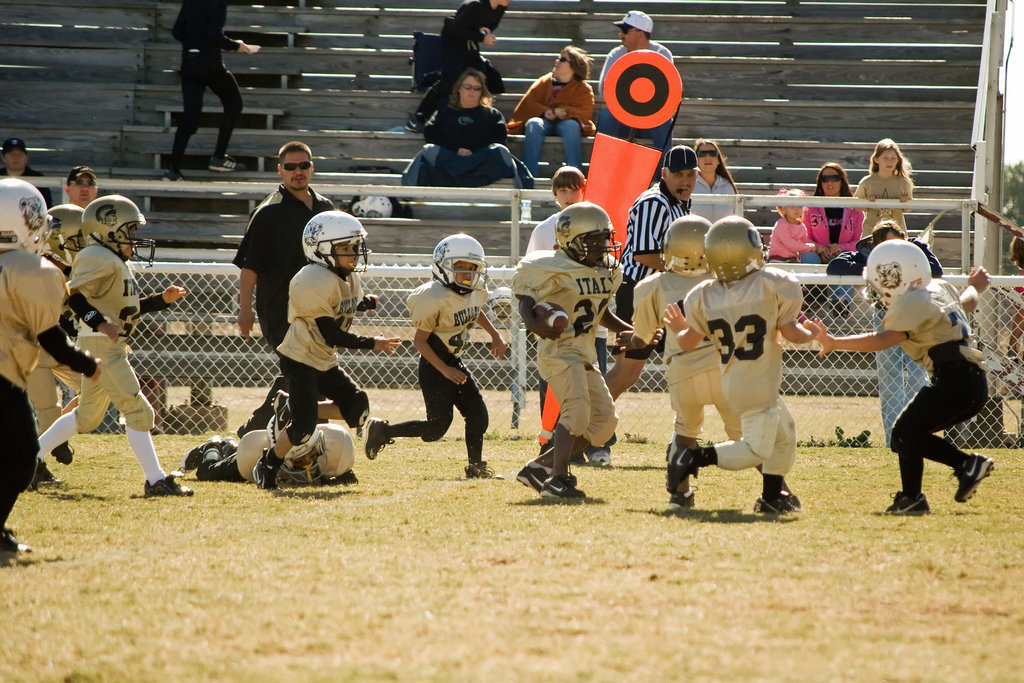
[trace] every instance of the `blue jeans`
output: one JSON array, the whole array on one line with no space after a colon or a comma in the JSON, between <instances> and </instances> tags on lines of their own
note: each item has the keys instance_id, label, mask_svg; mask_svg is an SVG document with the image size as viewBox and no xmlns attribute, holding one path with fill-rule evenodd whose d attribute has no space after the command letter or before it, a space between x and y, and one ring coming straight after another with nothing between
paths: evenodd
<instances>
[{"instance_id":1,"label":"blue jeans","mask_svg":"<svg viewBox=\"0 0 1024 683\"><path fill-rule=\"evenodd\" d=\"M538 177L540 155L545 137L556 135L561 137L562 141L565 164L582 169L582 137L580 124L575 119L567 119L555 122L549 121L541 117L535 117L528 120L525 125L525 137L523 162L534 177Z\"/></svg>"},{"instance_id":2,"label":"blue jeans","mask_svg":"<svg viewBox=\"0 0 1024 683\"><path fill-rule=\"evenodd\" d=\"M911 360L899 345L875 353L879 394L886 447L890 447L893 426L899 416L914 397L929 381L928 373L924 368ZM885 312L875 307L873 313L873 326L876 332L883 330L881 322Z\"/></svg>"}]
</instances>

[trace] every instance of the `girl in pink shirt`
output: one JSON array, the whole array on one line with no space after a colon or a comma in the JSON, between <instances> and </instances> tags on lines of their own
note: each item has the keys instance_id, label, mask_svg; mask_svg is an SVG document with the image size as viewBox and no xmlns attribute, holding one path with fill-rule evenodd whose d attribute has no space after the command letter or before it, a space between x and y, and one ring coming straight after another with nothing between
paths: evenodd
<instances>
[{"instance_id":1,"label":"girl in pink shirt","mask_svg":"<svg viewBox=\"0 0 1024 683\"><path fill-rule=\"evenodd\" d=\"M776 208L781 217L774 226L769 243L768 257L770 261L783 262L794 262L818 264L822 262L820 255L821 247L810 240L807 229L803 222L805 207L791 206L780 207ZM779 196L800 197L806 196L802 189L780 190Z\"/></svg>"}]
</instances>

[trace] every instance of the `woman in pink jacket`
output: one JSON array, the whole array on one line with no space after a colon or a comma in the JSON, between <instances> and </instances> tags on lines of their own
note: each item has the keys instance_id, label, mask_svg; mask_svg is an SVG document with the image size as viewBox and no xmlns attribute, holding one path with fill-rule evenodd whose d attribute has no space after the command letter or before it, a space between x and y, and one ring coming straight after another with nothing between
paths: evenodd
<instances>
[{"instance_id":1,"label":"woman in pink jacket","mask_svg":"<svg viewBox=\"0 0 1024 683\"><path fill-rule=\"evenodd\" d=\"M845 207L811 207L805 212L804 220L810 240L822 247L822 262L827 263L842 251L856 251L856 244L860 238L865 217L863 212L857 209ZM853 197L845 170L838 162L828 162L823 165L818 173L814 196L837 197ZM838 317L846 317L855 289L848 285L840 285L833 288L831 296L832 313Z\"/></svg>"}]
</instances>

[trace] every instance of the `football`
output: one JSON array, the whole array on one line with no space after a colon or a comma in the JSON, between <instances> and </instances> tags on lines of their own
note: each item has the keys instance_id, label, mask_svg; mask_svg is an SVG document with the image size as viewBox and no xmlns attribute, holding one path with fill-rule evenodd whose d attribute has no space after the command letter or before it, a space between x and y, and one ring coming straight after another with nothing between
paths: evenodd
<instances>
[{"instance_id":1,"label":"football","mask_svg":"<svg viewBox=\"0 0 1024 683\"><path fill-rule=\"evenodd\" d=\"M565 310L556 304L541 302L536 305L534 309L534 314L536 317L544 320L548 327L557 330L563 330L569 325L569 318Z\"/></svg>"}]
</instances>

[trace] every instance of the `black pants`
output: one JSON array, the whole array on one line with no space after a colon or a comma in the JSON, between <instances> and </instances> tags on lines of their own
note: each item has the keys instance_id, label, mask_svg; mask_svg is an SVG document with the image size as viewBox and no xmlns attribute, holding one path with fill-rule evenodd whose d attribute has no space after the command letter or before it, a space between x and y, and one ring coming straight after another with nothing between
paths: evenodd
<instances>
[{"instance_id":1,"label":"black pants","mask_svg":"<svg viewBox=\"0 0 1024 683\"><path fill-rule=\"evenodd\" d=\"M315 432L317 421L317 404L321 395L333 402L339 409L347 424L354 429L359 428L365 420L369 406L367 393L339 367L321 371L282 355L280 362L280 368L290 388L289 403L292 414L292 419L287 429L289 440L294 444L302 443Z\"/></svg>"},{"instance_id":2,"label":"black pants","mask_svg":"<svg viewBox=\"0 0 1024 683\"><path fill-rule=\"evenodd\" d=\"M988 396L986 374L976 365L962 359L935 365L930 384L922 388L897 418L892 430L891 447L899 457L902 484L905 495L916 496L921 490L924 458L935 461L956 468L968 456L946 439L936 436L935 432L947 429L976 415L984 405Z\"/></svg>"},{"instance_id":3,"label":"black pants","mask_svg":"<svg viewBox=\"0 0 1024 683\"><path fill-rule=\"evenodd\" d=\"M201 481L214 481L245 482L246 478L238 471L237 460L237 451L218 460L204 461L199 464L196 474L197 479Z\"/></svg>"},{"instance_id":4,"label":"black pants","mask_svg":"<svg viewBox=\"0 0 1024 683\"><path fill-rule=\"evenodd\" d=\"M173 170L179 170L190 137L198 130L202 111L204 90L208 88L220 99L224 110L218 135L214 156L219 158L225 156L233 129L243 108L241 94L234 76L226 69L219 52L186 52L182 55L181 72L181 84L183 100L183 119L175 134L169 168Z\"/></svg>"},{"instance_id":5,"label":"black pants","mask_svg":"<svg viewBox=\"0 0 1024 683\"><path fill-rule=\"evenodd\" d=\"M10 383L6 378L0 377L0 432L3 436L0 440L0 530L4 527L18 497L29 485L35 473L38 448L38 436L33 412L26 391Z\"/></svg>"}]
</instances>

